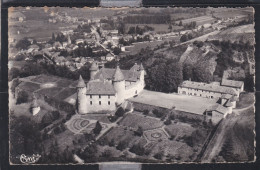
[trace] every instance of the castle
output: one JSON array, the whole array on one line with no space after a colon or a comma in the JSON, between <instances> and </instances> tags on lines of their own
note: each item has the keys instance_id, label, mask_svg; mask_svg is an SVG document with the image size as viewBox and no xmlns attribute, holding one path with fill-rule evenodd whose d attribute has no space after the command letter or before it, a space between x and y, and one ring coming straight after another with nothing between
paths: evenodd
<instances>
[{"instance_id":1,"label":"castle","mask_svg":"<svg viewBox=\"0 0 260 170\"><path fill-rule=\"evenodd\" d=\"M144 77L145 71L143 66L141 63L140 65L136 64L129 70L121 70L118 65L115 69L101 67L100 69L96 62L93 62L90 68L90 81L86 84L80 75L80 77L77 86L77 108L78 113L83 114L104 111L114 111L118 105L120 105L127 99L135 96L139 94L143 89L145 85Z\"/></svg>"}]
</instances>

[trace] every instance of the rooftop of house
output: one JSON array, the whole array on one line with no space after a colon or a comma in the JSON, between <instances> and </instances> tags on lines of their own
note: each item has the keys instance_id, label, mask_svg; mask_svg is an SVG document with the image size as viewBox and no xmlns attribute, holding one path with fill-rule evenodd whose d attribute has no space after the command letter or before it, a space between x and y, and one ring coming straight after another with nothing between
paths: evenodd
<instances>
[{"instance_id":1,"label":"rooftop of house","mask_svg":"<svg viewBox=\"0 0 260 170\"><path fill-rule=\"evenodd\" d=\"M224 79L222 79L221 85L223 86L227 86L237 88L241 88L243 86L244 82L243 81L239 81Z\"/></svg>"},{"instance_id":2,"label":"rooftop of house","mask_svg":"<svg viewBox=\"0 0 260 170\"><path fill-rule=\"evenodd\" d=\"M189 88L195 89L208 91L220 93L235 95L237 95L237 93L233 88L229 87L223 86L212 84L203 83L199 82L189 81L184 81L180 86L180 87Z\"/></svg>"},{"instance_id":3,"label":"rooftop of house","mask_svg":"<svg viewBox=\"0 0 260 170\"><path fill-rule=\"evenodd\" d=\"M134 82L138 81L138 80L140 76L140 71L139 73L140 67L141 66L136 64L129 70L122 70L120 69L125 80L128 81ZM113 77L115 73L116 69L110 68L101 68L97 73L94 78L95 79L100 79L100 77L104 78L102 79L113 80Z\"/></svg>"},{"instance_id":4,"label":"rooftop of house","mask_svg":"<svg viewBox=\"0 0 260 170\"><path fill-rule=\"evenodd\" d=\"M91 94L100 95L98 94L103 95L114 95L116 92L113 86L110 82L99 80L92 80L88 82L88 85L86 94L91 95Z\"/></svg>"},{"instance_id":5,"label":"rooftop of house","mask_svg":"<svg viewBox=\"0 0 260 170\"><path fill-rule=\"evenodd\" d=\"M207 111L216 111L222 114L226 114L228 111L229 110L225 107L219 104L215 104L217 105L214 105L207 109Z\"/></svg>"}]
</instances>

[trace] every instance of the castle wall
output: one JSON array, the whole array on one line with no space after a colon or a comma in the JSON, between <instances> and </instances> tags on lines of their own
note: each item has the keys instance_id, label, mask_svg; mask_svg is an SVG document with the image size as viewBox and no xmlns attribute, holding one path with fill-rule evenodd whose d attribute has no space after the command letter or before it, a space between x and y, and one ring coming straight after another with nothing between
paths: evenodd
<instances>
[{"instance_id":1,"label":"castle wall","mask_svg":"<svg viewBox=\"0 0 260 170\"><path fill-rule=\"evenodd\" d=\"M178 87L178 92L179 94L188 95L203 97L208 98L220 98L222 94L221 93L208 91L195 89L190 88Z\"/></svg>"},{"instance_id":2,"label":"castle wall","mask_svg":"<svg viewBox=\"0 0 260 170\"><path fill-rule=\"evenodd\" d=\"M143 90L144 86L142 82L143 81L138 81L134 83L132 83L132 84L125 87L126 91L125 89L125 96L126 100L128 98L134 97L133 96L137 95Z\"/></svg>"},{"instance_id":3,"label":"castle wall","mask_svg":"<svg viewBox=\"0 0 260 170\"><path fill-rule=\"evenodd\" d=\"M86 101L87 101L86 97L85 93L86 95L86 87L82 88L78 88L78 94L77 92L78 98L78 112L81 113L87 113L87 109L85 105Z\"/></svg>"},{"instance_id":4,"label":"castle wall","mask_svg":"<svg viewBox=\"0 0 260 170\"><path fill-rule=\"evenodd\" d=\"M112 111L116 109L115 103L116 101L116 96L114 95L86 95L86 99L85 106L87 110L86 114L87 113L90 113L103 111L105 110Z\"/></svg>"},{"instance_id":5,"label":"castle wall","mask_svg":"<svg viewBox=\"0 0 260 170\"><path fill-rule=\"evenodd\" d=\"M119 104L123 103L126 97L125 94L125 90L126 92L125 87L125 80L118 82L113 82L113 85L115 90L117 94L116 101L117 104Z\"/></svg>"}]
</instances>

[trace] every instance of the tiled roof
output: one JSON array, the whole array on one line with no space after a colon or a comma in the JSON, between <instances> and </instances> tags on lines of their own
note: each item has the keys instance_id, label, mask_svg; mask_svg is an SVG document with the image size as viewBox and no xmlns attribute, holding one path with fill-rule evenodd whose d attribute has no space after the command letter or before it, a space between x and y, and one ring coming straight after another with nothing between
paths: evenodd
<instances>
[{"instance_id":1,"label":"tiled roof","mask_svg":"<svg viewBox=\"0 0 260 170\"><path fill-rule=\"evenodd\" d=\"M93 94L100 95L98 94L103 95L101 94L106 95L110 95L108 94L114 95L116 92L113 86L110 82L103 81L91 80L93 81L89 81L87 89L87 93L85 94L91 94L95 95Z\"/></svg>"},{"instance_id":2,"label":"tiled roof","mask_svg":"<svg viewBox=\"0 0 260 170\"><path fill-rule=\"evenodd\" d=\"M104 79L111 80L112 80L113 76L115 72L115 69L107 68L102 68L102 70L101 68L95 76L94 79L99 79L100 75L102 74ZM140 72L129 70L121 70L126 81L134 81L132 82L138 81L138 80L140 76Z\"/></svg>"},{"instance_id":3,"label":"tiled roof","mask_svg":"<svg viewBox=\"0 0 260 170\"><path fill-rule=\"evenodd\" d=\"M81 87L82 89L82 87L86 87L86 85L81 75L80 76L78 82L77 87Z\"/></svg>"},{"instance_id":4,"label":"tiled roof","mask_svg":"<svg viewBox=\"0 0 260 170\"><path fill-rule=\"evenodd\" d=\"M244 81L239 81L224 79L222 79L222 83L221 84L222 86L226 86L238 88L241 88L244 83L242 82Z\"/></svg>"},{"instance_id":5,"label":"tiled roof","mask_svg":"<svg viewBox=\"0 0 260 170\"><path fill-rule=\"evenodd\" d=\"M185 81L179 86L182 87L195 89L208 91L220 93L235 95L237 95L236 91L233 88L229 87L222 86L210 84L198 82L189 81Z\"/></svg>"},{"instance_id":6,"label":"tiled roof","mask_svg":"<svg viewBox=\"0 0 260 170\"><path fill-rule=\"evenodd\" d=\"M121 81L125 80L124 76L120 68L119 67L118 65L117 67L112 78L113 78L113 81Z\"/></svg>"}]
</instances>

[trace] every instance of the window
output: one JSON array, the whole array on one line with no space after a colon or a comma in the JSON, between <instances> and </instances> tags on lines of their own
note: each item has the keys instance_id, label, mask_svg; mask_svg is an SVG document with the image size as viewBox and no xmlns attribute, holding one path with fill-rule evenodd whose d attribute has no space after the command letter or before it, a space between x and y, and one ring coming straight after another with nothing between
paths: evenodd
<instances>
[{"instance_id":1,"label":"window","mask_svg":"<svg viewBox=\"0 0 260 170\"><path fill-rule=\"evenodd\" d=\"M92 101L90 101L90 105L92 105Z\"/></svg>"},{"instance_id":2,"label":"window","mask_svg":"<svg viewBox=\"0 0 260 170\"><path fill-rule=\"evenodd\" d=\"M91 100L92 99L92 95L90 95Z\"/></svg>"},{"instance_id":3,"label":"window","mask_svg":"<svg viewBox=\"0 0 260 170\"><path fill-rule=\"evenodd\" d=\"M110 95L108 95L108 99L110 99Z\"/></svg>"},{"instance_id":4,"label":"window","mask_svg":"<svg viewBox=\"0 0 260 170\"><path fill-rule=\"evenodd\" d=\"M101 98L101 95L99 95L99 98Z\"/></svg>"},{"instance_id":5,"label":"window","mask_svg":"<svg viewBox=\"0 0 260 170\"><path fill-rule=\"evenodd\" d=\"M99 101L99 105L101 105L101 101Z\"/></svg>"},{"instance_id":6,"label":"window","mask_svg":"<svg viewBox=\"0 0 260 170\"><path fill-rule=\"evenodd\" d=\"M207 114L208 116L212 116L212 112L208 112Z\"/></svg>"},{"instance_id":7,"label":"window","mask_svg":"<svg viewBox=\"0 0 260 170\"><path fill-rule=\"evenodd\" d=\"M135 94L137 94L137 90L136 89Z\"/></svg>"},{"instance_id":8,"label":"window","mask_svg":"<svg viewBox=\"0 0 260 170\"><path fill-rule=\"evenodd\" d=\"M213 98L213 96L210 97Z\"/></svg>"},{"instance_id":9,"label":"window","mask_svg":"<svg viewBox=\"0 0 260 170\"><path fill-rule=\"evenodd\" d=\"M108 105L110 105L110 101L108 101Z\"/></svg>"}]
</instances>

